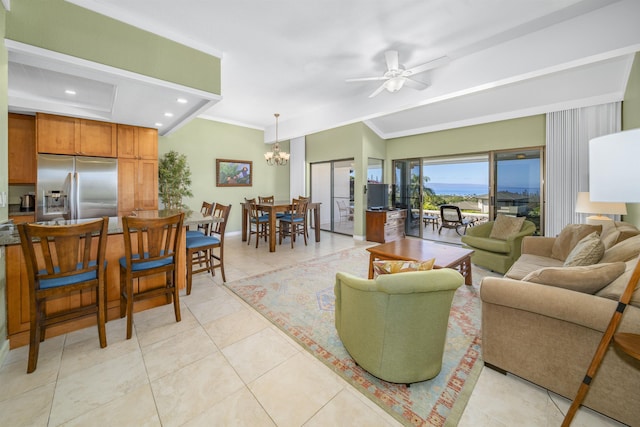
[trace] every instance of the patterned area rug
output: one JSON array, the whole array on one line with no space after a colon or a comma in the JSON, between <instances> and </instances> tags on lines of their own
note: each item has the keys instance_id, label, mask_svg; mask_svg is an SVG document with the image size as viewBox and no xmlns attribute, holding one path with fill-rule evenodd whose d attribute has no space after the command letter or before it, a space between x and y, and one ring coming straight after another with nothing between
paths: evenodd
<instances>
[{"instance_id":1,"label":"patterned area rug","mask_svg":"<svg viewBox=\"0 0 640 427\"><path fill-rule=\"evenodd\" d=\"M361 392L405 425L446 426L457 424L479 375L482 365L480 358L480 306L478 287L484 271L473 268L474 286L463 285L456 291L450 317L442 370L439 375L428 381L413 384L409 387L386 382L371 375L355 364L343 346L334 327L334 291L335 273L340 270L366 278L368 271L368 253L364 247L346 250L307 262L225 284L231 290L292 337L311 353L356 387Z\"/></svg>"}]
</instances>

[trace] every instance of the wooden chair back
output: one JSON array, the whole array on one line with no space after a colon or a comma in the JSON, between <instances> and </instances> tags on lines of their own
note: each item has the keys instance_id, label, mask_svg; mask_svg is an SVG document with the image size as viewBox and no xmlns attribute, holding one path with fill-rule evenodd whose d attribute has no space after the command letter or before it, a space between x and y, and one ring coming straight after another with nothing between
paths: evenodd
<instances>
[{"instance_id":1,"label":"wooden chair back","mask_svg":"<svg viewBox=\"0 0 640 427\"><path fill-rule=\"evenodd\" d=\"M96 280L105 273L103 267L105 258L108 217L97 220L73 225L60 225L18 224L22 247L26 260L26 264L30 282L33 281L33 289L40 290L42 280L60 279L81 274L91 275L95 272ZM92 240L98 240L97 246L92 244Z\"/></svg>"},{"instance_id":2,"label":"wooden chair back","mask_svg":"<svg viewBox=\"0 0 640 427\"><path fill-rule=\"evenodd\" d=\"M161 218L142 218L130 216L122 218L124 235L126 268L136 270L136 265L154 261L163 266L157 270L165 271L167 266L161 262L170 259L172 268L174 268L175 256L181 237L184 213ZM148 275L152 273L146 270Z\"/></svg>"},{"instance_id":3,"label":"wooden chair back","mask_svg":"<svg viewBox=\"0 0 640 427\"><path fill-rule=\"evenodd\" d=\"M29 286L30 320L28 374L36 370L40 343L44 339L47 327L91 314L97 315L97 321L100 346L104 348L107 344L105 327L106 319L106 289L105 285L106 255L106 248L109 220L107 216L101 219L66 225L18 224L18 228L28 276ZM47 299L58 299L65 295L72 299L92 302L81 306L76 303L64 304L62 308L48 306ZM78 299L78 293L86 290L92 292L88 299L82 293Z\"/></svg>"},{"instance_id":4,"label":"wooden chair back","mask_svg":"<svg viewBox=\"0 0 640 427\"><path fill-rule=\"evenodd\" d=\"M273 195L271 196L259 196L258 199L259 203L274 203L275 199Z\"/></svg>"}]
</instances>

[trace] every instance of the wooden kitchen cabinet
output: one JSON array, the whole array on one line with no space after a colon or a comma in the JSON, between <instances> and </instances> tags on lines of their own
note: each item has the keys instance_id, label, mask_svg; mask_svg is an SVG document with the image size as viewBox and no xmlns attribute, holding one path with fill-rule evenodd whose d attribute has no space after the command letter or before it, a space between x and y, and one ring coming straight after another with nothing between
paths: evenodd
<instances>
[{"instance_id":1,"label":"wooden kitchen cabinet","mask_svg":"<svg viewBox=\"0 0 640 427\"><path fill-rule=\"evenodd\" d=\"M110 157L117 158L117 125L113 123L104 122L80 119L80 138L76 145L77 150L76 154L86 156Z\"/></svg>"},{"instance_id":2,"label":"wooden kitchen cabinet","mask_svg":"<svg viewBox=\"0 0 640 427\"><path fill-rule=\"evenodd\" d=\"M154 210L158 208L158 160L142 160L123 158L119 158L118 163L118 216L126 216L137 210Z\"/></svg>"},{"instance_id":3,"label":"wooden kitchen cabinet","mask_svg":"<svg viewBox=\"0 0 640 427\"><path fill-rule=\"evenodd\" d=\"M35 117L33 116L10 113L8 115L8 184L35 184L37 175L36 156Z\"/></svg>"},{"instance_id":4,"label":"wooden kitchen cabinet","mask_svg":"<svg viewBox=\"0 0 640 427\"><path fill-rule=\"evenodd\" d=\"M118 151L118 158L140 159L157 160L158 154L158 135L156 129L139 127L119 124L117 127Z\"/></svg>"},{"instance_id":5,"label":"wooden kitchen cabinet","mask_svg":"<svg viewBox=\"0 0 640 427\"><path fill-rule=\"evenodd\" d=\"M366 210L366 240L381 243L385 243L405 237L405 222L407 211L403 209L398 210L382 210L380 211Z\"/></svg>"},{"instance_id":6,"label":"wooden kitchen cabinet","mask_svg":"<svg viewBox=\"0 0 640 427\"><path fill-rule=\"evenodd\" d=\"M112 123L61 116L40 113L36 114L36 131L37 151L41 153L75 155L106 157L117 157L117 125Z\"/></svg>"}]
</instances>

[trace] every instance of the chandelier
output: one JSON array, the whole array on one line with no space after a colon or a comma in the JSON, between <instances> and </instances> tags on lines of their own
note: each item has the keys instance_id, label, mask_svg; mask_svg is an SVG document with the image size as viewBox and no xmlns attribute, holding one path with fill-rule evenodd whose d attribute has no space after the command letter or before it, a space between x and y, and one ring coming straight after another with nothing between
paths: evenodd
<instances>
[{"instance_id":1,"label":"chandelier","mask_svg":"<svg viewBox=\"0 0 640 427\"><path fill-rule=\"evenodd\" d=\"M274 114L276 121L276 133L275 142L273 145L273 151L270 151L264 154L265 159L268 165L286 165L290 157L290 154L280 150L278 139L278 123L279 113Z\"/></svg>"}]
</instances>

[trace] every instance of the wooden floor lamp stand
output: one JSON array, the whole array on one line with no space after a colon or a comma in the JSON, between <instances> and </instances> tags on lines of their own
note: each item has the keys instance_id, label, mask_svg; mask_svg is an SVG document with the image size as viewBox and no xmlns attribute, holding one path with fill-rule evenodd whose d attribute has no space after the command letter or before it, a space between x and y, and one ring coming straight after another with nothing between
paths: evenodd
<instances>
[{"instance_id":1,"label":"wooden floor lamp stand","mask_svg":"<svg viewBox=\"0 0 640 427\"><path fill-rule=\"evenodd\" d=\"M638 261L631 277L622 295L619 300L617 307L601 340L585 376L579 388L575 398L564 419L561 427L569 427L578 409L582 403L589 389L591 382L599 367L617 328L620 322L625 309L630 300L640 278L640 261Z\"/></svg>"}]
</instances>

